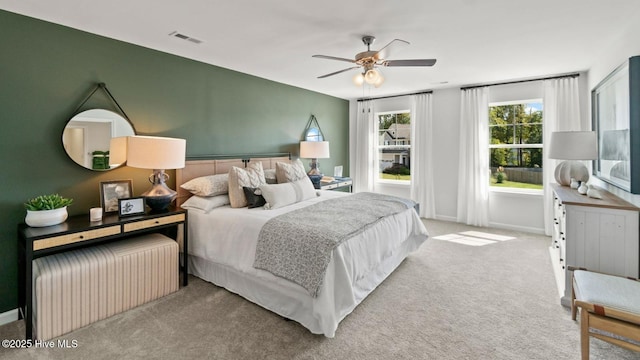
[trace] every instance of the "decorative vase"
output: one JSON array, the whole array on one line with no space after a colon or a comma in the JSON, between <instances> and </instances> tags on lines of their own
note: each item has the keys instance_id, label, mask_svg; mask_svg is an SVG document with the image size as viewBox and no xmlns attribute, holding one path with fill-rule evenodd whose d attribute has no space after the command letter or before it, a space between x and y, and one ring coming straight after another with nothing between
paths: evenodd
<instances>
[{"instance_id":1,"label":"decorative vase","mask_svg":"<svg viewBox=\"0 0 640 360\"><path fill-rule=\"evenodd\" d=\"M50 210L43 210L35 211L27 210L27 214L25 218L26 224L32 227L43 227L55 225L59 224L65 221L68 217L67 207Z\"/></svg>"},{"instance_id":2,"label":"decorative vase","mask_svg":"<svg viewBox=\"0 0 640 360\"><path fill-rule=\"evenodd\" d=\"M580 186L580 182L575 179L576 178L571 178L571 181L570 186L572 189L576 189Z\"/></svg>"},{"instance_id":3,"label":"decorative vase","mask_svg":"<svg viewBox=\"0 0 640 360\"><path fill-rule=\"evenodd\" d=\"M588 186L587 195L588 197L598 199L602 199L602 196L600 192L592 186Z\"/></svg>"},{"instance_id":4,"label":"decorative vase","mask_svg":"<svg viewBox=\"0 0 640 360\"><path fill-rule=\"evenodd\" d=\"M577 189L578 193L583 194L581 195L586 195L588 190L588 186L587 186L586 182L582 182L579 188Z\"/></svg>"}]
</instances>

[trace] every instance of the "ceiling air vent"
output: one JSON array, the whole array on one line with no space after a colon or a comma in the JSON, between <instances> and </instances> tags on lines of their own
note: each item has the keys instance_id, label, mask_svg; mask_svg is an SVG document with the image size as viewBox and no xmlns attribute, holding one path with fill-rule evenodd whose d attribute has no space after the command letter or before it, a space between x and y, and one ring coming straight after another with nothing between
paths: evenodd
<instances>
[{"instance_id":1,"label":"ceiling air vent","mask_svg":"<svg viewBox=\"0 0 640 360\"><path fill-rule=\"evenodd\" d=\"M184 40L189 41L193 43L198 44L202 43L203 41L189 36L178 32L176 31L174 31L170 33L169 36L175 37Z\"/></svg>"}]
</instances>

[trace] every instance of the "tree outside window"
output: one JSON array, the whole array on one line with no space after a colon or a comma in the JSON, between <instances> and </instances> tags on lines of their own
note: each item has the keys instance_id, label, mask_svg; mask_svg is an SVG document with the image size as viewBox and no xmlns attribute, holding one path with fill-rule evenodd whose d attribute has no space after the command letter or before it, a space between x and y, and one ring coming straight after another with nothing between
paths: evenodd
<instances>
[{"instance_id":1,"label":"tree outside window","mask_svg":"<svg viewBox=\"0 0 640 360\"><path fill-rule=\"evenodd\" d=\"M504 104L490 104L489 112L490 146L489 144L491 173L490 186L517 188L542 189L543 183L542 177L543 155L543 113L542 100L533 100Z\"/></svg>"}]
</instances>

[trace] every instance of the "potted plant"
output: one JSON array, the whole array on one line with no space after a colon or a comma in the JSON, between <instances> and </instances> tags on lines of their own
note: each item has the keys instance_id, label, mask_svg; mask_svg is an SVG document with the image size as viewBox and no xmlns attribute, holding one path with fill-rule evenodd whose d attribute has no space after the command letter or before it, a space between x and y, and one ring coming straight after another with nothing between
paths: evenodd
<instances>
[{"instance_id":1,"label":"potted plant","mask_svg":"<svg viewBox=\"0 0 640 360\"><path fill-rule=\"evenodd\" d=\"M497 169L496 176L496 182L499 184L503 183L507 178L507 176L505 172L504 173L504 168L501 166L500 165Z\"/></svg>"},{"instance_id":2,"label":"potted plant","mask_svg":"<svg viewBox=\"0 0 640 360\"><path fill-rule=\"evenodd\" d=\"M33 227L42 227L60 224L68 218L67 206L72 205L73 199L65 198L57 194L50 194L48 195L42 195L29 200L25 203L24 203L27 213L25 220L26 224Z\"/></svg>"}]
</instances>

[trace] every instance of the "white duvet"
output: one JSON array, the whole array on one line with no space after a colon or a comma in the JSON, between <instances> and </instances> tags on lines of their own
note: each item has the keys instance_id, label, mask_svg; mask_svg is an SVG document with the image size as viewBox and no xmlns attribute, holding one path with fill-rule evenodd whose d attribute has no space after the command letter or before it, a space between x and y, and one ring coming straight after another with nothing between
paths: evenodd
<instances>
[{"instance_id":1,"label":"white duvet","mask_svg":"<svg viewBox=\"0 0 640 360\"><path fill-rule=\"evenodd\" d=\"M331 191L321 191L317 198L273 210L221 207L213 210L207 214L196 210L189 210L189 264L191 273L240 295L280 315L297 321L314 333L334 337L339 322L347 315L383 280L394 270L407 255L425 241L428 235L423 223L412 208L399 214L383 219L360 234L346 241L334 250L318 296L313 299L303 287L265 271L253 268L256 244L261 227L272 217L310 205L316 202L350 194Z\"/></svg>"}]
</instances>

